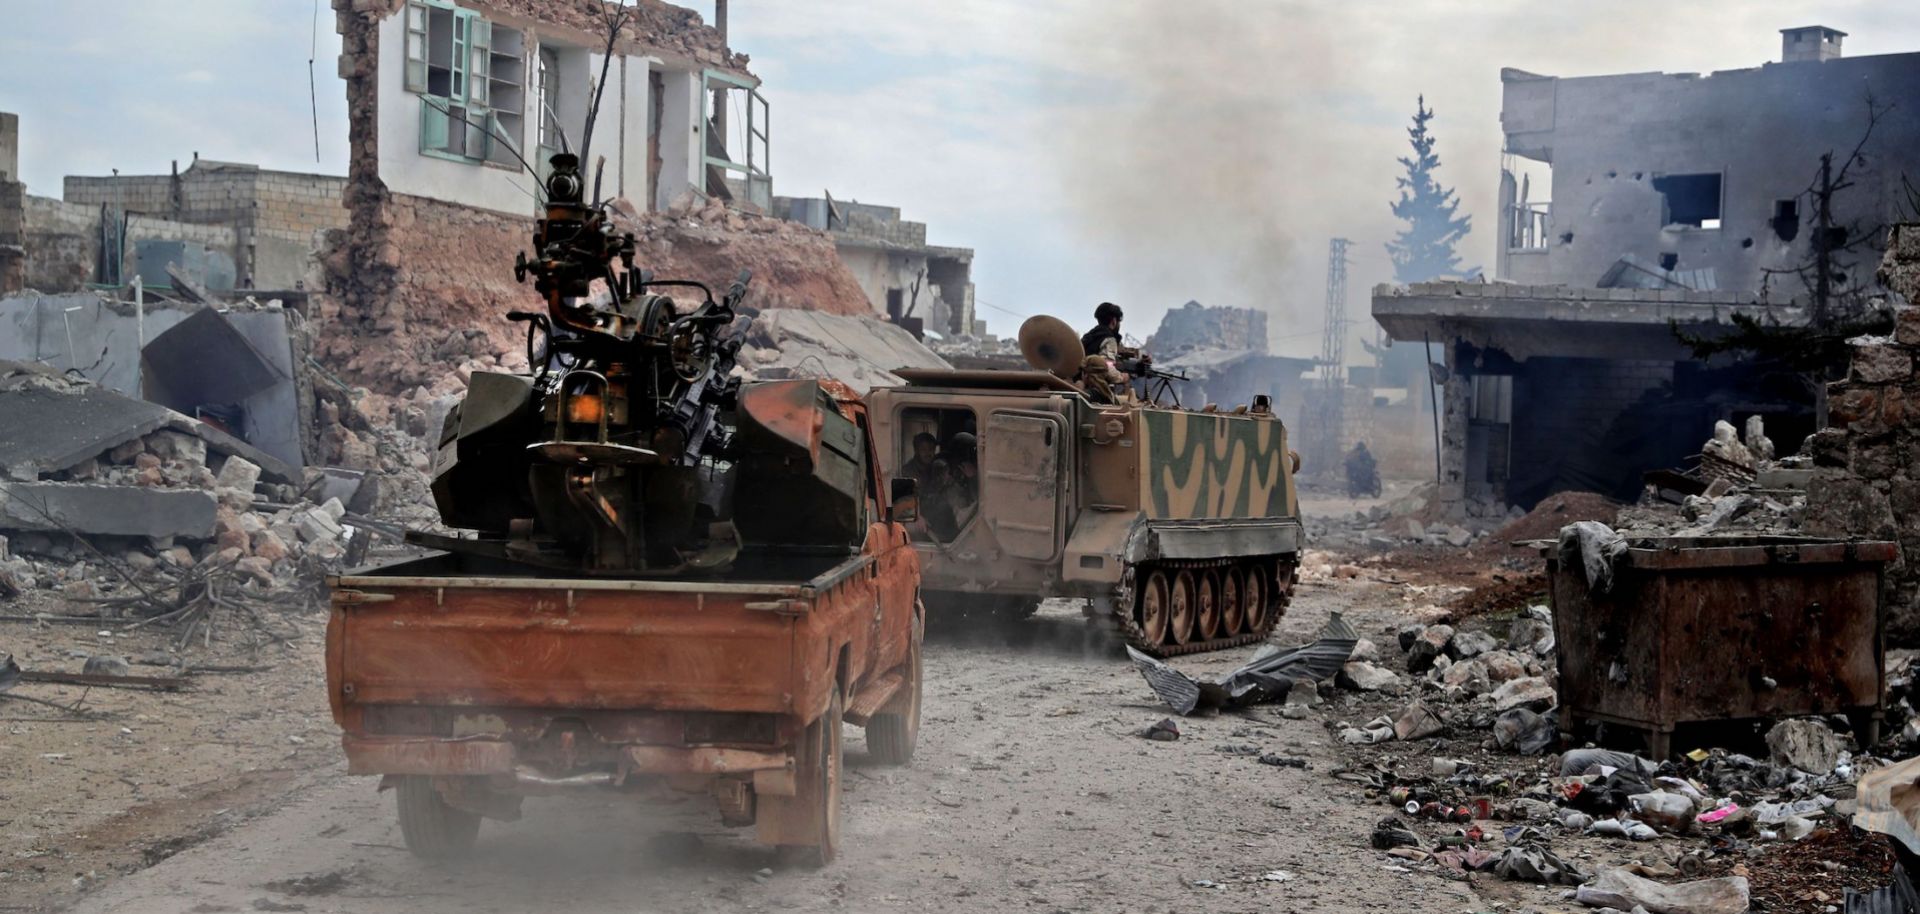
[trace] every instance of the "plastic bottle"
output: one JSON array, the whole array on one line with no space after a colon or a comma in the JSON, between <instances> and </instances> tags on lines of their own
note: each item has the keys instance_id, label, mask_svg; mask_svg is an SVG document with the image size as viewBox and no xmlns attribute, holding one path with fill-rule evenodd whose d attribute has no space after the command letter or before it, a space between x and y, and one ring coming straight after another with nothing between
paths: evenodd
<instances>
[{"instance_id":1,"label":"plastic bottle","mask_svg":"<svg viewBox=\"0 0 1920 914\"><path fill-rule=\"evenodd\" d=\"M1659 829L1671 831L1683 831L1691 825L1695 808L1692 799L1680 794L1657 791L1650 793L1633 795L1629 799L1632 809L1640 820Z\"/></svg>"}]
</instances>

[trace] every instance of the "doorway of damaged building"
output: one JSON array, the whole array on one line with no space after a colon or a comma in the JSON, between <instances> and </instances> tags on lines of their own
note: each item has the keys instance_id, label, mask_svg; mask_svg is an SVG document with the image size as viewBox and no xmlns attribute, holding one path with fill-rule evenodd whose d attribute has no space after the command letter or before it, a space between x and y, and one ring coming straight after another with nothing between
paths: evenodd
<instances>
[{"instance_id":1,"label":"doorway of damaged building","mask_svg":"<svg viewBox=\"0 0 1920 914\"><path fill-rule=\"evenodd\" d=\"M1750 416L1760 415L1781 456L1791 455L1816 428L1814 387L1799 373L1746 360L1719 362L1537 357L1518 362L1497 349L1479 349L1463 341L1457 364L1471 367L1465 463L1467 494L1529 509L1554 492L1589 491L1628 503L1638 499L1649 471L1693 469L1716 421L1726 420L1739 429Z\"/></svg>"}]
</instances>

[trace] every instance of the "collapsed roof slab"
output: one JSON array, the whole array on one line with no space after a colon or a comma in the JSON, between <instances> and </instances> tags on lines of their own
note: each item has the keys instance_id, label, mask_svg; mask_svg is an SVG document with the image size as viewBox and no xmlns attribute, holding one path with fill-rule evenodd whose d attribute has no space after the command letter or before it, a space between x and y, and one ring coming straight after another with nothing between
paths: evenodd
<instances>
[{"instance_id":1,"label":"collapsed roof slab","mask_svg":"<svg viewBox=\"0 0 1920 914\"><path fill-rule=\"evenodd\" d=\"M1769 302L1756 293L1654 289L1599 289L1470 282L1432 282L1407 286L1379 285L1372 292L1372 315L1394 340L1408 342L1462 340L1481 348L1499 349L1516 360L1545 357L1684 361L1693 358L1691 351L1674 335L1673 324L1691 334L1710 337L1732 332L1734 314L1774 320L1786 326L1804 325L1808 316L1803 308Z\"/></svg>"},{"instance_id":2,"label":"collapsed roof slab","mask_svg":"<svg viewBox=\"0 0 1920 914\"><path fill-rule=\"evenodd\" d=\"M213 534L217 504L213 494L203 490L50 482L16 482L0 485L0 531L70 531L86 535L209 538Z\"/></svg>"},{"instance_id":3,"label":"collapsed roof slab","mask_svg":"<svg viewBox=\"0 0 1920 914\"><path fill-rule=\"evenodd\" d=\"M164 407L124 396L102 388L67 391L27 387L0 392L0 474L26 479L68 468L168 425L173 413Z\"/></svg>"}]
</instances>

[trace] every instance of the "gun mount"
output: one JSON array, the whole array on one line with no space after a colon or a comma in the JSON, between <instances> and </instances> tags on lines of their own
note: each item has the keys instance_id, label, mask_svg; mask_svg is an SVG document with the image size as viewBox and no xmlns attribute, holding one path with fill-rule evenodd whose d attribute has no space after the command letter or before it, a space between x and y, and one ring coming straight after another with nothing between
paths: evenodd
<instances>
[{"instance_id":1,"label":"gun mount","mask_svg":"<svg viewBox=\"0 0 1920 914\"><path fill-rule=\"evenodd\" d=\"M533 256L521 253L513 266L517 280L529 277L546 304L544 312L512 311L507 318L527 325L528 375L475 373L466 398L446 419L432 489L445 524L480 531L479 540L419 535L416 542L560 570L600 574L663 572L723 565L738 551L738 537L728 519L735 433L731 424L741 385L732 375L741 341L735 332L751 273L743 270L718 301L705 284L686 280L658 280L635 264L635 236L616 233L603 204L587 204L577 157L564 153L551 157L544 216L536 222ZM692 308L658 290L695 289L702 299Z\"/></svg>"}]
</instances>

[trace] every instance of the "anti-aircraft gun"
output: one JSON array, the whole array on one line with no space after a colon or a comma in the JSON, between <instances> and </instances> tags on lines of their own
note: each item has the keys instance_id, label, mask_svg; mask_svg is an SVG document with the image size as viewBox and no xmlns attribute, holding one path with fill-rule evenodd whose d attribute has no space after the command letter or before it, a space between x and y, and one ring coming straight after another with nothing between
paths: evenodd
<instances>
[{"instance_id":1,"label":"anti-aircraft gun","mask_svg":"<svg viewBox=\"0 0 1920 914\"><path fill-rule=\"evenodd\" d=\"M603 205L586 203L578 159L566 152L552 157L544 213L533 235L534 253L516 258L515 278L532 283L547 305L544 312L514 311L508 319L526 324L529 374L474 373L466 399L447 417L436 463L432 492L446 526L479 530L479 539L416 535L422 544L574 573L616 575L720 567L740 548L728 505L736 430L754 418L732 416L740 398L740 380L731 376L741 342L736 332L750 275L743 270L718 301L702 282L658 279L635 265L635 237L616 232ZM666 289L693 289L703 297L693 308L662 293ZM833 404L815 402L812 409L831 413Z\"/></svg>"}]
</instances>

